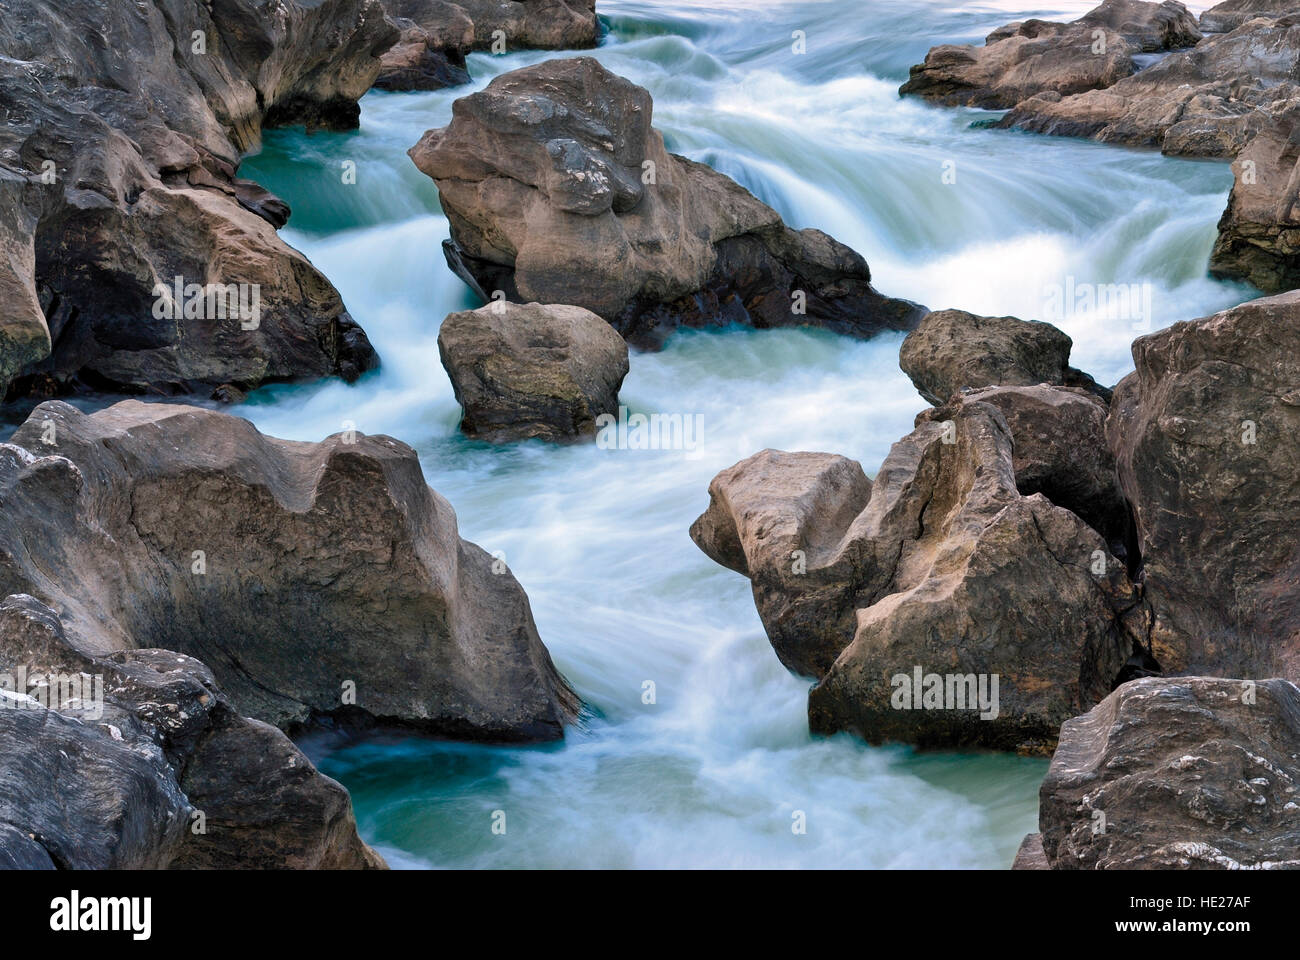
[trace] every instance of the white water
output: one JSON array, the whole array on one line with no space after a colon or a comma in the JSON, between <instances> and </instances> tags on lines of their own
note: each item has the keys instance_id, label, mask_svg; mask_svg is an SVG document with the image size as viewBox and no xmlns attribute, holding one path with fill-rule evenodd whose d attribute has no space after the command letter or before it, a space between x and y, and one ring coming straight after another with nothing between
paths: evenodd
<instances>
[{"instance_id":1,"label":"white water","mask_svg":"<svg viewBox=\"0 0 1300 960\"><path fill-rule=\"evenodd\" d=\"M384 368L357 384L265 389L239 411L276 436L316 440L352 422L365 433L391 433L418 448L430 483L457 507L463 535L505 558L529 593L543 641L594 714L561 745L527 749L482 748L412 739L356 745L321 758L324 768L351 788L364 836L402 866L1007 866L1023 833L1036 828L1036 790L1046 763L1005 756L916 755L902 748L871 749L845 736L813 740L806 729L806 681L786 674L767 645L746 581L705 559L686 535L715 472L764 447L835 451L859 459L871 474L923 404L897 366L898 336L862 343L812 331L683 332L658 354L635 353L621 399L633 410L703 415L705 439L695 453L556 448L534 443L495 448L467 442L455 430L459 413L437 355L436 329L447 312L474 304L443 263L439 243L448 234L431 185L404 155L426 128L444 125L462 89L428 94L372 94L364 100L361 131L344 135L275 134L243 171L289 199L296 211L285 235L331 278L383 357ZM596 54L608 68L649 88L670 148L705 161L741 181L798 226L818 226L867 255L879 288L929 305L1044 319L1044 290L1072 276L1080 283L1149 283L1155 328L1238 302L1250 293L1205 279L1205 265L1231 178L1226 168L1088 144L970 128L976 111L945 111L897 98L896 87L933 43L974 40L1010 18L1084 12L1091 2L1034 10L1003 2L953 10L940 2L652 3L600 0L614 30ZM1132 320L1081 314L1056 321L1075 338L1074 363L1111 383L1127 370ZM471 57L476 85L548 54ZM793 30L807 31L808 54L790 54ZM358 162L358 184L339 183L344 160ZM506 836L491 833L493 810L506 811ZM657 684L658 704L640 702L646 680ZM807 814L807 834L791 832L793 811ZM941 182L946 161L956 163L957 183Z\"/></svg>"}]
</instances>

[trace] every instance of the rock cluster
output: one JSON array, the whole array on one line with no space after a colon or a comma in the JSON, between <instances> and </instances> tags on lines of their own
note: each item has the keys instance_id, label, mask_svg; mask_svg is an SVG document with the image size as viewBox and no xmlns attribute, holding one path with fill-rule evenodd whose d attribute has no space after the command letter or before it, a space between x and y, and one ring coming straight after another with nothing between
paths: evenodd
<instances>
[{"instance_id":1,"label":"rock cluster","mask_svg":"<svg viewBox=\"0 0 1300 960\"><path fill-rule=\"evenodd\" d=\"M653 123L649 92L605 70L596 60L584 57L549 61L499 76L484 90L456 101L450 126L430 131L409 151L416 165L435 181L453 234L445 250L450 264L486 302L498 291L511 301L577 305L602 316L635 345L656 346L677 327L743 322L760 328L809 324L864 338L883 330L909 330L924 312L914 304L881 296L872 286L868 265L858 254L817 230L791 230L775 212L733 181L706 166L668 153Z\"/></svg>"},{"instance_id":2,"label":"rock cluster","mask_svg":"<svg viewBox=\"0 0 1300 960\"><path fill-rule=\"evenodd\" d=\"M377 363L374 351L328 281L274 232L288 214L285 205L234 175L242 154L257 147L263 126L299 123L312 127L344 128L357 125L358 102L380 70L379 56L398 36L377 0L230 0L215 7L178 0L54 0L10 5L0 23L0 103L7 120L0 132L0 353L0 394L49 396L85 387L133 393L209 392L225 383L243 389L267 382L336 375L351 380Z\"/></svg>"}]
</instances>

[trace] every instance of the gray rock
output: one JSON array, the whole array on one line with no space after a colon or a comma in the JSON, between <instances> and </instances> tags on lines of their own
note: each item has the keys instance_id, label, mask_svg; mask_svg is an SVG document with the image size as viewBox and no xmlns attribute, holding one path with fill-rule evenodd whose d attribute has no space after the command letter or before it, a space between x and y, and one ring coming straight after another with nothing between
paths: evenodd
<instances>
[{"instance_id":1,"label":"gray rock","mask_svg":"<svg viewBox=\"0 0 1300 960\"><path fill-rule=\"evenodd\" d=\"M0 445L0 502L10 522L0 531L0 593L29 593L61 611L70 639L99 655L146 646L178 651L206 662L239 712L289 730L319 721L397 724L448 736L487 740L557 739L579 706L538 638L526 595L509 571L495 572L492 556L458 536L453 508L426 485L414 450L390 438L340 434L319 443L295 443L265 437L246 421L207 409L127 401L88 416L57 400L40 405L7 445Z\"/></svg>"},{"instance_id":2,"label":"gray rock","mask_svg":"<svg viewBox=\"0 0 1300 960\"><path fill-rule=\"evenodd\" d=\"M1040 792L1041 844L1052 869L1300 869L1300 690L1285 680L1246 681L1191 677L1178 679L1148 678L1126 683L1085 715L1067 721Z\"/></svg>"}]
</instances>

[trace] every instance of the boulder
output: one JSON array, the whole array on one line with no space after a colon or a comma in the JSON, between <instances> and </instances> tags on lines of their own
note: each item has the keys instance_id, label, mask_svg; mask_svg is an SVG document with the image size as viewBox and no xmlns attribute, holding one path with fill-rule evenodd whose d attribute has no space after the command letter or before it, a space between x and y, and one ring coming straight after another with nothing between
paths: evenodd
<instances>
[{"instance_id":1,"label":"boulder","mask_svg":"<svg viewBox=\"0 0 1300 960\"><path fill-rule=\"evenodd\" d=\"M1015 870L1045 870L1050 868L1043 850L1041 834L1033 833L1026 836L1018 849L1011 868Z\"/></svg>"},{"instance_id":2,"label":"boulder","mask_svg":"<svg viewBox=\"0 0 1300 960\"><path fill-rule=\"evenodd\" d=\"M383 860L359 839L348 794L340 784L322 775L280 730L238 714L202 663L174 651L136 649L100 657L88 654L69 639L56 613L33 597L13 594L0 603L0 864L12 867L76 869L153 869L170 867L344 869L384 867Z\"/></svg>"},{"instance_id":3,"label":"boulder","mask_svg":"<svg viewBox=\"0 0 1300 960\"><path fill-rule=\"evenodd\" d=\"M1278 18L1296 9L1295 0L1225 0L1202 13L1199 22L1201 30L1206 33L1224 33L1234 30L1250 20L1258 18Z\"/></svg>"},{"instance_id":4,"label":"boulder","mask_svg":"<svg viewBox=\"0 0 1300 960\"><path fill-rule=\"evenodd\" d=\"M266 438L245 420L200 408L126 401L89 415L52 400L38 406L0 452L0 502L9 521L0 533L0 594L29 593L60 611L70 640L97 656L144 647L174 650L205 662L239 712L290 731L315 723L398 725L446 736L493 741L558 739L579 705L537 635L527 598L514 577L483 550L459 538L453 508L426 485L414 450L390 438L343 433L314 444Z\"/></svg>"},{"instance_id":5,"label":"boulder","mask_svg":"<svg viewBox=\"0 0 1300 960\"><path fill-rule=\"evenodd\" d=\"M1218 236L1210 258L1210 272L1223 278L1246 281L1266 292L1279 292L1300 286L1300 214L1296 209L1300 196L1300 130L1296 129L1300 111L1300 106L1289 109L1251 140L1233 164L1234 182L1228 204L1218 226Z\"/></svg>"},{"instance_id":6,"label":"boulder","mask_svg":"<svg viewBox=\"0 0 1300 960\"><path fill-rule=\"evenodd\" d=\"M711 559L751 579L756 603L769 638L781 662L791 671L811 677L823 676L845 645L855 619L853 554L841 552L846 532L871 499L872 485L857 462L838 455L765 450L720 473L709 485L710 505L689 529L692 539Z\"/></svg>"},{"instance_id":7,"label":"boulder","mask_svg":"<svg viewBox=\"0 0 1300 960\"><path fill-rule=\"evenodd\" d=\"M473 43L473 24L460 8L450 3L441 3L450 11L457 12L432 31L410 19L394 17L394 22L401 32L399 41L383 55L381 71L374 84L376 88L396 91L435 90L468 83L470 79L465 58ZM387 6L392 7L392 0L387 0Z\"/></svg>"},{"instance_id":8,"label":"boulder","mask_svg":"<svg viewBox=\"0 0 1300 960\"><path fill-rule=\"evenodd\" d=\"M961 389L991 386L1028 386L1042 383L1083 387L1108 400L1110 392L1096 385L1092 378L1068 365L1073 340L1051 324L1008 317L982 317L958 310L929 312L905 339L900 350L900 366L926 401L940 406Z\"/></svg>"},{"instance_id":9,"label":"boulder","mask_svg":"<svg viewBox=\"0 0 1300 960\"><path fill-rule=\"evenodd\" d=\"M1106 434L1108 407L1098 396L1079 389L1041 384L1033 386L1010 386L988 387L965 394L964 402L984 402L996 407L1006 420L1013 440L1012 463L1017 490L1026 497L1040 492L1053 503L1075 513L1103 537L1112 553L1123 561L1130 553L1131 520L1128 506L1119 487L1114 460ZM922 412L921 417L930 420L947 416L945 409Z\"/></svg>"},{"instance_id":10,"label":"boulder","mask_svg":"<svg viewBox=\"0 0 1300 960\"><path fill-rule=\"evenodd\" d=\"M1133 508L1145 595L1154 613L1153 652L1167 672L1219 676L1300 678L1300 554L1295 522L1300 513L1300 453L1293 439L1300 433L1300 292L1250 302L1204 319L1181 323L1134 341L1135 370L1117 386L1107 428L1122 490Z\"/></svg>"},{"instance_id":11,"label":"boulder","mask_svg":"<svg viewBox=\"0 0 1300 960\"><path fill-rule=\"evenodd\" d=\"M1281 679L1250 681L1189 677L1141 679L1125 684L1084 715L1066 721L1040 794L1041 846L1052 869L1300 869L1300 689Z\"/></svg>"},{"instance_id":12,"label":"boulder","mask_svg":"<svg viewBox=\"0 0 1300 960\"><path fill-rule=\"evenodd\" d=\"M1069 95L1108 87L1138 71L1137 54L1191 46L1202 39L1195 19L1183 4L1175 2L1154 3L1137 0L1109 0L1080 19L1067 24L1034 19L1011 24L989 34L984 46L944 45L931 50L922 64L912 67L909 80L899 89L903 95L917 95L943 105L1005 110L1036 94Z\"/></svg>"},{"instance_id":13,"label":"boulder","mask_svg":"<svg viewBox=\"0 0 1300 960\"><path fill-rule=\"evenodd\" d=\"M453 313L444 320L438 336L439 351L464 414L460 428L468 436L498 443L534 438L560 442L595 436L598 416L617 416L619 389L629 369L627 344L608 323L585 309L568 305L512 304L498 301L476 310Z\"/></svg>"},{"instance_id":14,"label":"boulder","mask_svg":"<svg viewBox=\"0 0 1300 960\"><path fill-rule=\"evenodd\" d=\"M226 0L217 6L174 0L52 0L48 3L11 5L0 24L0 101L8 121L0 131L0 247L5 253L0 271L0 392L12 397L89 389L141 393L208 392L225 382L245 389L266 382L336 376L351 380L377 363L374 351L328 281L274 232L289 214L285 204L234 176L241 155L259 148L262 127L283 124L346 129L357 125L359 99L379 73L379 56L398 36L376 0Z\"/></svg>"},{"instance_id":15,"label":"boulder","mask_svg":"<svg viewBox=\"0 0 1300 960\"><path fill-rule=\"evenodd\" d=\"M486 302L499 292L510 301L577 305L604 317L633 344L656 346L678 327L744 322L759 327L812 324L859 337L914 327L922 311L913 303L885 298L874 290L866 262L855 252L816 230L793 231L772 210L730 179L704 165L665 152L662 135L652 127L652 102L648 91L606 71L595 59L583 57L549 61L501 75L484 90L456 101L449 127L429 131L409 153L418 167L436 181L453 236L445 247L449 264Z\"/></svg>"},{"instance_id":16,"label":"boulder","mask_svg":"<svg viewBox=\"0 0 1300 960\"><path fill-rule=\"evenodd\" d=\"M991 403L959 398L894 446L872 485L851 462L825 455L759 454L715 479L709 510L691 530L708 554L752 577L760 616L784 663L820 678L809 697L810 728L825 735L846 729L872 742L895 740L931 747L971 746L1038 752L1051 747L1060 723L1101 700L1132 665L1144 663L1145 610L1121 563L1110 555L1102 538L1078 517L1039 494L1024 497L1016 487L1011 433L1001 412Z\"/></svg>"},{"instance_id":17,"label":"boulder","mask_svg":"<svg viewBox=\"0 0 1300 960\"><path fill-rule=\"evenodd\" d=\"M1230 159L1286 109L1300 102L1294 67L1300 52L1300 14L1273 19L1253 19L1227 34L1209 37L1190 50L1175 52L1152 66L1105 89L1068 96L1051 90L1022 101L999 122L1001 126L1046 134L1092 138L1103 142L1158 148L1170 155Z\"/></svg>"}]
</instances>

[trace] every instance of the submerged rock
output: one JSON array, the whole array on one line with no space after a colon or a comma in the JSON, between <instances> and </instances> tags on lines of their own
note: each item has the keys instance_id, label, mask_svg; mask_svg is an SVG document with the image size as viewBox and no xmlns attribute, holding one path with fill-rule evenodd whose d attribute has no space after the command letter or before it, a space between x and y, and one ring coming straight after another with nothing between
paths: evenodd
<instances>
[{"instance_id":1,"label":"submerged rock","mask_svg":"<svg viewBox=\"0 0 1300 960\"><path fill-rule=\"evenodd\" d=\"M318 2L228 0L216 7L177 0L54 0L10 5L0 23L0 100L8 122L0 132L0 285L7 307L0 316L0 393L20 395L87 388L144 393L208 392L225 383L245 389L270 381L338 376L351 380L377 363L374 351L327 280L274 233L289 212L282 202L234 177L241 155L257 149L264 125L353 128L360 113L356 102L380 71L379 56L397 37L377 0L322 0Z\"/></svg>"},{"instance_id":2,"label":"submerged rock","mask_svg":"<svg viewBox=\"0 0 1300 960\"><path fill-rule=\"evenodd\" d=\"M178 651L205 662L238 711L289 730L319 721L400 725L452 737L496 741L558 739L579 705L537 635L527 598L512 574L480 548L459 538L452 506L427 487L414 450L390 438L344 433L318 443L287 442L263 436L246 420L199 408L127 401L90 415L52 400L39 406L0 452L0 503L9 522L0 533L0 592L32 594L61 612L70 641L99 656L148 646Z\"/></svg>"},{"instance_id":3,"label":"submerged rock","mask_svg":"<svg viewBox=\"0 0 1300 960\"><path fill-rule=\"evenodd\" d=\"M1183 4L1175 2L1154 3L1137 0L1107 0L1102 5L1070 24L1035 19L1006 25L988 36L985 46L945 45L932 49L922 64L912 67L910 79L899 89L902 94L915 94L940 104L1006 110L1034 95L1047 93L1062 96L1108 87L1139 70L1135 55L1190 46L1202 39L1194 17Z\"/></svg>"},{"instance_id":4,"label":"submerged rock","mask_svg":"<svg viewBox=\"0 0 1300 960\"><path fill-rule=\"evenodd\" d=\"M549 61L497 77L486 89L456 101L450 126L427 132L410 153L417 166L436 181L453 236L445 248L450 265L487 301L498 290L509 300L578 305L602 316L632 343L655 346L678 327L744 322L760 328L809 324L860 337L913 327L923 311L913 303L887 298L874 291L868 266L858 254L817 230L792 230L772 210L730 179L704 165L665 152L662 136L653 127L650 93L584 57Z\"/></svg>"},{"instance_id":5,"label":"submerged rock","mask_svg":"<svg viewBox=\"0 0 1300 960\"><path fill-rule=\"evenodd\" d=\"M928 746L1039 750L1054 741L1059 723L1098 702L1140 653L1146 615L1122 564L1111 555L1101 537L1074 514L1038 494L1024 496L1017 490L1011 433L1001 412L992 403L964 398L918 423L916 431L895 445L872 485L853 462L827 455L761 453L715 479L709 509L691 531L708 554L751 576L761 618L784 663L820 679L809 695L809 725L818 734L849 730L873 742L896 740Z\"/></svg>"},{"instance_id":6,"label":"submerged rock","mask_svg":"<svg viewBox=\"0 0 1300 960\"><path fill-rule=\"evenodd\" d=\"M1118 384L1107 427L1121 487L1133 507L1145 590L1154 615L1154 655L1169 672L1223 676L1300 678L1300 547L1297 543L1296 518L1300 516L1300 453L1293 439L1300 433L1300 292L1247 303L1204 319L1178 324L1134 341L1135 371Z\"/></svg>"},{"instance_id":7,"label":"submerged rock","mask_svg":"<svg viewBox=\"0 0 1300 960\"><path fill-rule=\"evenodd\" d=\"M499 443L534 438L552 441L567 441L596 435L597 418L605 414L617 416L619 389L629 370L627 345L608 323L585 309L564 305L516 304L496 302L475 310L453 313L444 320L438 336L440 354L464 413L460 428L469 436Z\"/></svg>"},{"instance_id":8,"label":"submerged rock","mask_svg":"<svg viewBox=\"0 0 1300 960\"><path fill-rule=\"evenodd\" d=\"M1046 863L1053 869L1178 869L1300 868L1300 689L1280 679L1252 681L1190 677L1176 679L1146 678L1123 685L1085 715L1066 721L1040 794L1041 845Z\"/></svg>"},{"instance_id":9,"label":"submerged rock","mask_svg":"<svg viewBox=\"0 0 1300 960\"><path fill-rule=\"evenodd\" d=\"M13 594L0 602L0 865L33 869L251 868L348 869L384 867L382 859L359 839L348 794L340 784L322 775L279 729L239 715L202 662L168 650L127 650L104 656L89 655L68 638L56 613L32 597Z\"/></svg>"}]
</instances>

